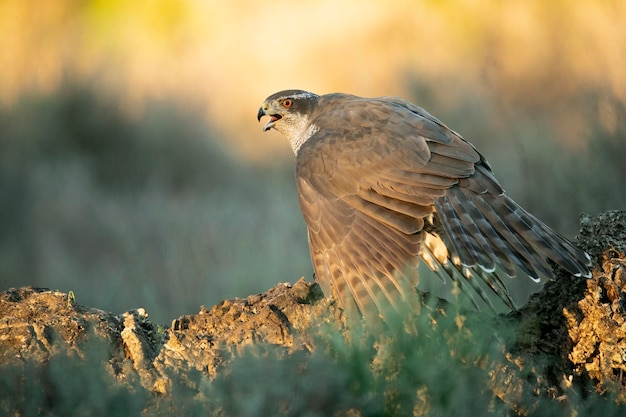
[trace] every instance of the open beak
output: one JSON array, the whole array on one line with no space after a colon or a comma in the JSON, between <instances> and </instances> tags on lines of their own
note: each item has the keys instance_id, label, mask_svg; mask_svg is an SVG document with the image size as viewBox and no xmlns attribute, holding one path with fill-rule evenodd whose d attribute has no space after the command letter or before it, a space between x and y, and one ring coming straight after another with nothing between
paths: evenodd
<instances>
[{"instance_id":1,"label":"open beak","mask_svg":"<svg viewBox=\"0 0 626 417\"><path fill-rule=\"evenodd\" d=\"M264 125L263 130L263 131L267 131L269 130L274 126L275 122L276 122L282 118L282 116L277 114L268 114L262 106L258 111L257 116L257 120L260 121L262 117L268 115L270 116L270 120Z\"/></svg>"}]
</instances>

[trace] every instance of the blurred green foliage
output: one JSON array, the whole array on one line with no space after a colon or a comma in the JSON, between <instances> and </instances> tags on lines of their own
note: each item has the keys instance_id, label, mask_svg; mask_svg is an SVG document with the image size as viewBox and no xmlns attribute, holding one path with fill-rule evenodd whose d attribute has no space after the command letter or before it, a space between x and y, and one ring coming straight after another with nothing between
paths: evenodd
<instances>
[{"instance_id":1,"label":"blurred green foliage","mask_svg":"<svg viewBox=\"0 0 626 417\"><path fill-rule=\"evenodd\" d=\"M111 416L139 416L149 401L151 395L138 384L134 385L132 389L119 383L104 367L109 349L104 343L92 343L88 346L81 346L83 356L62 354L54 355L45 365L33 360L4 365L0 369L0 413L5 416L17 417L36 416L74 416L78 417ZM65 352L63 347L58 350Z\"/></svg>"},{"instance_id":2,"label":"blurred green foliage","mask_svg":"<svg viewBox=\"0 0 626 417\"><path fill-rule=\"evenodd\" d=\"M74 292L80 303L119 313L130 308L143 307L158 321L166 322L182 314L197 312L202 304L209 306L221 300L263 291L281 280L295 281L303 275L311 276L305 229L298 209L292 168L279 165L263 168L240 165L200 115L191 108L170 103L152 103L138 116L131 116L120 108L119 101L84 86L66 86L51 96L25 96L14 106L0 110L0 287L33 285Z\"/></svg>"},{"instance_id":3,"label":"blurred green foliage","mask_svg":"<svg viewBox=\"0 0 626 417\"><path fill-rule=\"evenodd\" d=\"M140 112L130 113L121 107L119 98L86 85L67 85L49 95L25 95L13 106L0 109L0 287L33 285L75 292L79 302L115 312L144 306L156 321L166 322L182 314L195 312L200 305L263 291L278 282L312 277L304 226L297 203L292 160L276 160L264 167L239 162L220 133L212 129L194 107L174 102L153 102ZM619 116L608 124L598 117L598 103L611 99L597 94L581 94L579 106L588 106L589 142L583 147L568 147L561 141L551 139L551 115L528 110L511 114L498 107L495 100L468 91L467 100L450 103L439 89L413 81L411 90L417 102L476 145L490 162L505 188L514 199L564 235L572 239L578 228L578 215L626 207L623 179L626 175L626 122ZM512 293L527 294L528 281L514 280ZM439 282L428 277L424 272L422 288L435 292ZM626 114L615 99L616 115Z\"/></svg>"}]
</instances>

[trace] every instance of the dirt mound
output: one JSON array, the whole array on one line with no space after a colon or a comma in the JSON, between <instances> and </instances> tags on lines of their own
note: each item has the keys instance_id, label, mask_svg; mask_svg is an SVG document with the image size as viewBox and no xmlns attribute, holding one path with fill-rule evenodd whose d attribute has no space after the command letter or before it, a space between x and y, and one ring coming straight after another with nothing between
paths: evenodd
<instances>
[{"instance_id":1,"label":"dirt mound","mask_svg":"<svg viewBox=\"0 0 626 417\"><path fill-rule=\"evenodd\" d=\"M321 334L333 333L350 339L342 313L332 300L324 299L317 285L300 280L293 285L279 284L262 294L222 302L209 309L202 308L198 314L179 317L168 327L153 323L143 308L117 315L80 305L72 294L31 287L6 290L0 296L0 369L21 369L30 364L45 366L55 357L62 356L79 362L89 355L87 349L95 344L106 348L98 350L101 360L94 362L113 377L113 384L135 387L163 399L174 394L183 386L197 394L202 380L210 381L221 374L230 372L229 366L250 346L272 345L280 357L315 352ZM524 415L538 409L541 397L564 402L574 392L612 392L618 404L624 402L626 378L626 270L626 212L607 212L596 217L582 216L579 244L592 255L594 270L592 279L575 278L557 270L557 279L550 282L519 312L495 317L494 329L516 328L515 335L507 339L504 362L490 366L492 392L516 412ZM380 342L372 342L374 350L386 345ZM14 410L11 415L28 415ZM357 409L351 415L360 415Z\"/></svg>"}]
</instances>

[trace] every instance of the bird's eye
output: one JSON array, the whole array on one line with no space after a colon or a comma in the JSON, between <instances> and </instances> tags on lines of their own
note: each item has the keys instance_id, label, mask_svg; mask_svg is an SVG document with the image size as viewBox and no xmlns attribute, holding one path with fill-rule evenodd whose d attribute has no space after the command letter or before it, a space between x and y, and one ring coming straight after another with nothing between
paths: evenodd
<instances>
[{"instance_id":1,"label":"bird's eye","mask_svg":"<svg viewBox=\"0 0 626 417\"><path fill-rule=\"evenodd\" d=\"M286 108L290 108L293 104L293 100L289 99L285 99L282 103L282 105Z\"/></svg>"}]
</instances>

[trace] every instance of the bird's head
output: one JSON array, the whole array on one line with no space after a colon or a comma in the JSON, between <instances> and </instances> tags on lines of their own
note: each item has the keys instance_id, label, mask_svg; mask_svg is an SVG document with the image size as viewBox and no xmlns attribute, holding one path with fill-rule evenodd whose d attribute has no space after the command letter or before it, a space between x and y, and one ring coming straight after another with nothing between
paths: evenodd
<instances>
[{"instance_id":1,"label":"bird's head","mask_svg":"<svg viewBox=\"0 0 626 417\"><path fill-rule=\"evenodd\" d=\"M308 138L303 136L309 126L310 117L316 106L319 96L313 93L301 90L284 90L271 95L267 98L259 109L256 117L260 121L263 116L269 116L270 120L264 125L263 130L267 131L273 128L284 135L288 138L295 153L299 147Z\"/></svg>"}]
</instances>

